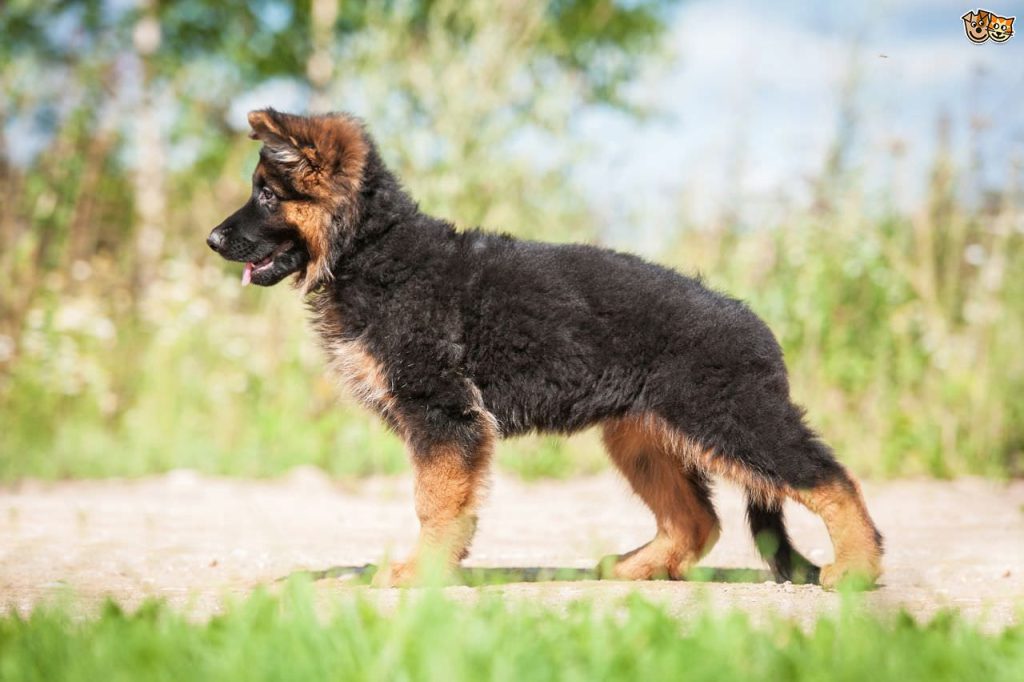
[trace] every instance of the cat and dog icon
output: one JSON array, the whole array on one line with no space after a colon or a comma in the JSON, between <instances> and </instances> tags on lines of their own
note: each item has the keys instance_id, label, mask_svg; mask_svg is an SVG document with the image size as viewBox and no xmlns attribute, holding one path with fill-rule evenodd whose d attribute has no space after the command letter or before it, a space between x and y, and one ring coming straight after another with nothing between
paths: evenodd
<instances>
[{"instance_id":1,"label":"cat and dog icon","mask_svg":"<svg viewBox=\"0 0 1024 682\"><path fill-rule=\"evenodd\" d=\"M1007 41L1013 34L1013 25L1015 17L1004 18L986 10L979 9L973 12L967 12L962 16L967 36L973 43L981 44L990 39L995 42L1000 43Z\"/></svg>"}]
</instances>

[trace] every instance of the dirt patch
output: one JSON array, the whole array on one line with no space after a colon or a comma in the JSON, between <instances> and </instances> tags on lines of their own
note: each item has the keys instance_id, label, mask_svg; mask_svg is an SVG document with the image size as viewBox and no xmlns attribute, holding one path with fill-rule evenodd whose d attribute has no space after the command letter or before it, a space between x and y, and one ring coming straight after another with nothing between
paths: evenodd
<instances>
[{"instance_id":1,"label":"dirt patch","mask_svg":"<svg viewBox=\"0 0 1024 682\"><path fill-rule=\"evenodd\" d=\"M109 595L130 607L149 596L159 596L200 616L219 610L226 596L243 594L301 570L334 576L387 556L401 556L412 546L417 526L412 507L412 483L406 478L368 480L353 487L334 483L315 470L301 469L278 481L254 481L208 478L186 471L136 481L27 482L0 492L0 609L28 610L35 604L70 589L87 605ZM522 567L523 582L482 589L558 606L584 594L612 598L637 590L681 615L702 602L744 608L759 616L771 613L806 620L838 607L839 597L814 587L762 583L766 575L737 569L763 568L744 524L742 499L736 489L719 484L715 500L724 525L721 541L701 565L715 568L711 582L635 584L581 580L533 582L540 567L579 569L592 567L601 556L633 548L653 536L653 520L613 473L574 481L527 484L502 476L496 476L482 513L469 567ZM904 481L864 485L869 506L887 540L883 586L867 597L876 608L903 607L922 618L950 606L995 628L1018 620L1024 603L1024 482L1003 484L974 478L952 482ZM831 548L821 522L795 505L786 509L795 542L812 560L822 564L831 560ZM326 578L316 584L324 595L353 589L344 579ZM475 599L480 589L455 587L448 590L455 599ZM384 603L392 603L398 591L367 591ZM739 577L748 582L715 582Z\"/></svg>"}]
</instances>

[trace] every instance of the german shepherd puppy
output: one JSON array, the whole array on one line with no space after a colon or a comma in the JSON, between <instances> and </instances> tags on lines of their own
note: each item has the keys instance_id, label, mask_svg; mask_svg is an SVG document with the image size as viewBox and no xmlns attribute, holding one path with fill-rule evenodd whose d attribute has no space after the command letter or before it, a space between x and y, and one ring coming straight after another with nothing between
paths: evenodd
<instances>
[{"instance_id":1,"label":"german shepherd puppy","mask_svg":"<svg viewBox=\"0 0 1024 682\"><path fill-rule=\"evenodd\" d=\"M377 584L406 584L414 580L427 552L441 556L451 569L467 554L476 524L475 513L496 439L537 431L567 434L599 424L611 459L657 518L657 534L649 543L618 558L611 572L620 579L681 578L713 546L721 530L710 496L710 475L721 475L745 487L750 529L777 579L816 579L819 571L793 549L783 523L782 502L789 496L822 517L834 544L835 562L820 570L820 584L831 588L850 575L873 581L880 575L881 539L856 482L803 420L803 411L792 402L782 352L771 331L742 303L710 290L698 281L633 256L591 246L537 243L477 230L457 231L450 222L423 214L384 163L361 121L346 114L295 116L268 109L250 112L251 137L263 143L248 202L210 233L207 244L227 260L245 263L241 283L271 286L294 274L304 292L330 365L365 405L380 415L407 444L415 475L415 504L422 530L412 558L379 571Z\"/></svg>"}]
</instances>

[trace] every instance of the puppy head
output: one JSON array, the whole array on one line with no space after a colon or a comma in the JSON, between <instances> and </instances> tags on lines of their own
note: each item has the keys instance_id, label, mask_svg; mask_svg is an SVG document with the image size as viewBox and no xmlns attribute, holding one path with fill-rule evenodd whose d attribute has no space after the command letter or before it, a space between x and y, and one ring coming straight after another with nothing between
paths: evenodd
<instances>
[{"instance_id":1,"label":"puppy head","mask_svg":"<svg viewBox=\"0 0 1024 682\"><path fill-rule=\"evenodd\" d=\"M295 272L306 291L329 279L338 248L353 234L358 216L358 196L369 147L362 125L349 115L296 116L267 109L249 112L250 137L263 143L258 164L253 174L251 195L247 203L213 230L206 242L227 260L246 263L241 281L270 287Z\"/></svg>"}]
</instances>

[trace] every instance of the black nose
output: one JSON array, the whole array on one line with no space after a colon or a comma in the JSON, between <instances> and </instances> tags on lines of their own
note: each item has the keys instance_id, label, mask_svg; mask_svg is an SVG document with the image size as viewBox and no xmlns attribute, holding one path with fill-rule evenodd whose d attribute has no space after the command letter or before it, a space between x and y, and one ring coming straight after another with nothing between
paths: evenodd
<instances>
[{"instance_id":1,"label":"black nose","mask_svg":"<svg viewBox=\"0 0 1024 682\"><path fill-rule=\"evenodd\" d=\"M216 229L208 236L207 243L210 248L219 253L224 246L225 240L223 233L220 230Z\"/></svg>"}]
</instances>

